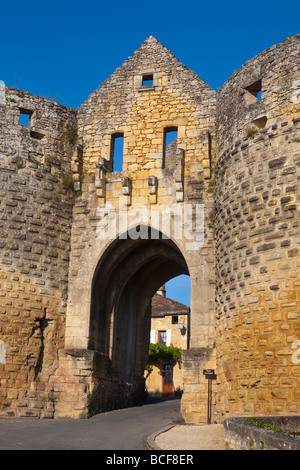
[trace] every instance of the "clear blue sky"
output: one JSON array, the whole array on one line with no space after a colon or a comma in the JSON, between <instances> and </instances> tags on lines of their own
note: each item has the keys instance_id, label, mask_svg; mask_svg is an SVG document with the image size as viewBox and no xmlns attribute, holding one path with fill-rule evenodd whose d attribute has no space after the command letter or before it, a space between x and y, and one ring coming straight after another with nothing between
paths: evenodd
<instances>
[{"instance_id":1,"label":"clear blue sky","mask_svg":"<svg viewBox=\"0 0 300 470\"><path fill-rule=\"evenodd\" d=\"M260 2L231 0L184 0L146 0L104 0L53 0L49 1L25 0L1 1L0 10L0 78L9 86L15 86L35 94L55 99L59 102L76 108L119 66L139 47L146 37L153 35L169 49L187 66L192 69L212 87L217 90L245 61L267 48L300 31L300 0L281 1L277 0Z\"/></svg>"},{"instance_id":2,"label":"clear blue sky","mask_svg":"<svg viewBox=\"0 0 300 470\"><path fill-rule=\"evenodd\" d=\"M79 107L96 88L141 45L147 36L153 35L170 50L180 61L193 70L207 83L216 90L246 61L274 44L281 42L286 38L300 32L300 1L267 0L260 2L233 0L214 1L192 0L137 0L97 0L52 0L48 2L39 0L15 0L6 2L2 1L0 7L0 78L9 86L15 86L37 95L41 95L75 108ZM167 295L188 304L188 295L180 294L184 282L173 281L175 287L167 286Z\"/></svg>"},{"instance_id":3,"label":"clear blue sky","mask_svg":"<svg viewBox=\"0 0 300 470\"><path fill-rule=\"evenodd\" d=\"M190 286L190 277L185 275L174 278L166 284L166 296L179 302L189 306L191 305Z\"/></svg>"}]
</instances>

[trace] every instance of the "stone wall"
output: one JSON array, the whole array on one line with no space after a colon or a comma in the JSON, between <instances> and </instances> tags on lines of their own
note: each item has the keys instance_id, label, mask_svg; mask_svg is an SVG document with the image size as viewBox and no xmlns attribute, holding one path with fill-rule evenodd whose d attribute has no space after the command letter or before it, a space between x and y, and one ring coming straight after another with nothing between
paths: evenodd
<instances>
[{"instance_id":1,"label":"stone wall","mask_svg":"<svg viewBox=\"0 0 300 470\"><path fill-rule=\"evenodd\" d=\"M0 365L0 416L16 416L53 417L53 391L49 386L49 379L57 368L58 351L64 345L65 312L68 287L68 271L72 209L74 197L71 169L72 154L76 145L76 112L51 101L2 86L0 106L0 284L0 336L6 350ZM19 123L20 113L28 120L25 125Z\"/></svg>"},{"instance_id":2,"label":"stone wall","mask_svg":"<svg viewBox=\"0 0 300 470\"><path fill-rule=\"evenodd\" d=\"M271 417L257 418L254 423L246 421L242 418L228 418L224 421L225 441L226 449L231 450L300 450L300 441L299 437L300 433L300 416L284 417Z\"/></svg>"},{"instance_id":3,"label":"stone wall","mask_svg":"<svg viewBox=\"0 0 300 470\"><path fill-rule=\"evenodd\" d=\"M293 342L299 339L300 318L299 235L300 118L300 40L299 35L272 47L248 62L225 83L218 94L218 155L216 167L216 248L217 270L216 278L217 340L217 370L219 385L217 407L219 419L227 416L299 414L300 404L299 386L300 374L299 365L292 362Z\"/></svg>"}]
</instances>

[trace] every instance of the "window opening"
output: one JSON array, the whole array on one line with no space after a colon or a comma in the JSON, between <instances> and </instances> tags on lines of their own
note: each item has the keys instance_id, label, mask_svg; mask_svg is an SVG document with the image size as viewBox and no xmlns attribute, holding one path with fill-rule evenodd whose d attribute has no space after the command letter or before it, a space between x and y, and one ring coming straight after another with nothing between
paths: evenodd
<instances>
[{"instance_id":1,"label":"window opening","mask_svg":"<svg viewBox=\"0 0 300 470\"><path fill-rule=\"evenodd\" d=\"M45 136L45 135L39 132L31 130L30 132L30 136L35 139L40 140L42 140Z\"/></svg>"},{"instance_id":2,"label":"window opening","mask_svg":"<svg viewBox=\"0 0 300 470\"><path fill-rule=\"evenodd\" d=\"M262 81L261 79L253 83L247 87L245 87L246 92L247 92L245 96L246 102L246 104L249 104L254 103L258 101L261 101L262 87Z\"/></svg>"},{"instance_id":3,"label":"window opening","mask_svg":"<svg viewBox=\"0 0 300 470\"><path fill-rule=\"evenodd\" d=\"M159 331L158 334L158 342L164 346L166 346L166 340L167 332L165 331Z\"/></svg>"},{"instance_id":4,"label":"window opening","mask_svg":"<svg viewBox=\"0 0 300 470\"><path fill-rule=\"evenodd\" d=\"M124 138L124 134L118 133L112 135L111 144L111 160L113 164L113 170L114 172L123 170L123 158Z\"/></svg>"},{"instance_id":5,"label":"window opening","mask_svg":"<svg viewBox=\"0 0 300 470\"><path fill-rule=\"evenodd\" d=\"M142 85L143 87L148 86L153 86L153 74L146 74L148 75L143 75L142 81Z\"/></svg>"},{"instance_id":6,"label":"window opening","mask_svg":"<svg viewBox=\"0 0 300 470\"><path fill-rule=\"evenodd\" d=\"M24 109L20 109L19 122L19 124L26 126L29 126L30 120L33 113L33 111Z\"/></svg>"},{"instance_id":7,"label":"window opening","mask_svg":"<svg viewBox=\"0 0 300 470\"><path fill-rule=\"evenodd\" d=\"M165 168L166 160L168 156L169 152L171 154L175 152L177 148L178 127L171 127L169 128L165 128L164 133L163 157L163 163L162 168Z\"/></svg>"},{"instance_id":8,"label":"window opening","mask_svg":"<svg viewBox=\"0 0 300 470\"><path fill-rule=\"evenodd\" d=\"M257 129L261 129L265 127L267 123L267 117L265 116L262 117L258 119L255 119L252 123L255 127Z\"/></svg>"},{"instance_id":9,"label":"window opening","mask_svg":"<svg viewBox=\"0 0 300 470\"><path fill-rule=\"evenodd\" d=\"M178 316L172 316L172 324L178 324Z\"/></svg>"}]
</instances>

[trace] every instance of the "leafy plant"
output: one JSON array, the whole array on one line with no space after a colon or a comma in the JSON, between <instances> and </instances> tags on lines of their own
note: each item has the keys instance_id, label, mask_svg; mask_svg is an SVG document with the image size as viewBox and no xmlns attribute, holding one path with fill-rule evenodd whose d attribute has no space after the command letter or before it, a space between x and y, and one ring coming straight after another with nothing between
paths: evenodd
<instances>
[{"instance_id":1,"label":"leafy plant","mask_svg":"<svg viewBox=\"0 0 300 470\"><path fill-rule=\"evenodd\" d=\"M72 144L76 143L77 139L77 129L74 127L69 127L69 128L66 135L69 143Z\"/></svg>"},{"instance_id":2,"label":"leafy plant","mask_svg":"<svg viewBox=\"0 0 300 470\"><path fill-rule=\"evenodd\" d=\"M248 422L255 425L255 426L276 432L283 432L283 430L282 429L277 427L273 424L261 418L250 417L252 418L244 418L244 421Z\"/></svg>"},{"instance_id":3,"label":"leafy plant","mask_svg":"<svg viewBox=\"0 0 300 470\"><path fill-rule=\"evenodd\" d=\"M253 139L256 132L257 132L257 128L255 128L253 124L247 126L245 132L246 130L246 134L247 138L249 138Z\"/></svg>"},{"instance_id":4,"label":"leafy plant","mask_svg":"<svg viewBox=\"0 0 300 470\"><path fill-rule=\"evenodd\" d=\"M183 393L183 391L180 387L179 385L178 388L177 386L174 392L174 396L178 396L181 397Z\"/></svg>"},{"instance_id":5,"label":"leafy plant","mask_svg":"<svg viewBox=\"0 0 300 470\"><path fill-rule=\"evenodd\" d=\"M215 183L214 181L210 181L208 185L208 190L207 188L206 193L210 194L214 194L215 190Z\"/></svg>"},{"instance_id":6,"label":"leafy plant","mask_svg":"<svg viewBox=\"0 0 300 470\"><path fill-rule=\"evenodd\" d=\"M55 191L53 191L52 195L54 200L57 202L60 202L61 200L61 195Z\"/></svg>"},{"instance_id":7,"label":"leafy plant","mask_svg":"<svg viewBox=\"0 0 300 470\"><path fill-rule=\"evenodd\" d=\"M150 366L157 366L162 372L164 365L169 364L173 366L178 363L180 365L182 362L182 349L177 347L172 346L165 346L159 343L151 343L149 347L149 353L148 366L147 364L146 369L149 373L154 369Z\"/></svg>"},{"instance_id":8,"label":"leafy plant","mask_svg":"<svg viewBox=\"0 0 300 470\"><path fill-rule=\"evenodd\" d=\"M72 174L71 172L65 172L62 177L62 187L65 189L73 191L74 187L73 179Z\"/></svg>"}]
</instances>

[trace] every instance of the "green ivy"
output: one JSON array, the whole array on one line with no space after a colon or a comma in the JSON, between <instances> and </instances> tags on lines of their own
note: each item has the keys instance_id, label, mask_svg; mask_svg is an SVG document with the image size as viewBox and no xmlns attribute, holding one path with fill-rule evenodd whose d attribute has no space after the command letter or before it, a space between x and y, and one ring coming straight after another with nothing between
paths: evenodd
<instances>
[{"instance_id":1,"label":"green ivy","mask_svg":"<svg viewBox=\"0 0 300 470\"><path fill-rule=\"evenodd\" d=\"M149 355L148 364L145 369L150 373L154 369L150 366L155 366L162 370L164 365L169 364L173 366L178 363L180 365L182 362L182 349L177 347L172 346L165 346L159 343L151 343L149 347Z\"/></svg>"},{"instance_id":2,"label":"green ivy","mask_svg":"<svg viewBox=\"0 0 300 470\"><path fill-rule=\"evenodd\" d=\"M252 418L244 418L244 421L248 422L255 425L255 426L260 427L265 429L270 430L274 432L283 432L283 430L282 429L277 427L273 424L260 418L250 417Z\"/></svg>"}]
</instances>

